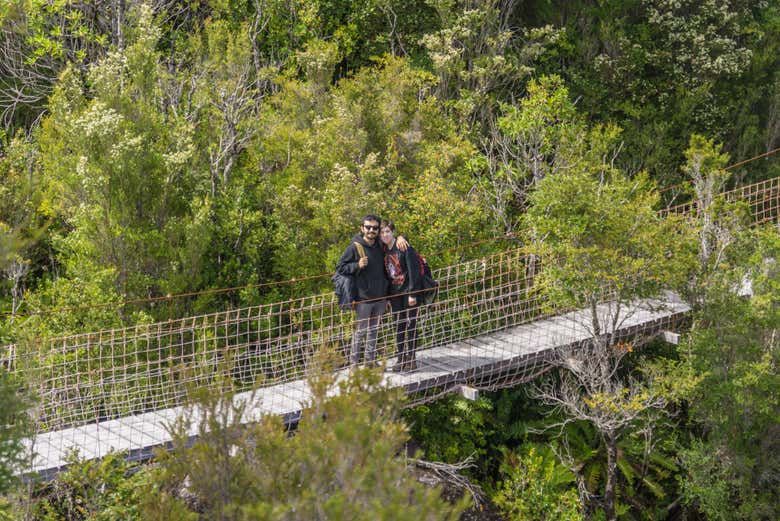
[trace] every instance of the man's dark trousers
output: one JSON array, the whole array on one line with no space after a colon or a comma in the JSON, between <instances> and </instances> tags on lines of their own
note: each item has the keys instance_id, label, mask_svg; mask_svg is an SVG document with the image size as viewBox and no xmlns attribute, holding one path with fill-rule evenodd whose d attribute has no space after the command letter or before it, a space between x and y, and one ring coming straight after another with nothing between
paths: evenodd
<instances>
[{"instance_id":1,"label":"man's dark trousers","mask_svg":"<svg viewBox=\"0 0 780 521\"><path fill-rule=\"evenodd\" d=\"M386 307L386 301L382 299L373 301L359 302L356 305L356 310L357 326L353 336L350 355L350 361L352 365L357 365L360 361L360 348L365 336L365 354L364 359L366 363L373 363L376 358L376 350L378 329L381 323L381 319Z\"/></svg>"}]
</instances>

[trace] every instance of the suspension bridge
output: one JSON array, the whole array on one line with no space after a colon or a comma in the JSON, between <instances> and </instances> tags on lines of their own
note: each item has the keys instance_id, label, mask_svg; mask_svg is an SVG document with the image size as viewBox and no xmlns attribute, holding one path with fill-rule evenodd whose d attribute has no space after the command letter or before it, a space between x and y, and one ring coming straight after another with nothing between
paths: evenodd
<instances>
[{"instance_id":1,"label":"suspension bridge","mask_svg":"<svg viewBox=\"0 0 780 521\"><path fill-rule=\"evenodd\" d=\"M35 433L27 442L34 455L29 470L46 475L64 468L74 450L84 459L100 458L119 450L129 459L147 459L155 448L172 442L168 427L183 413L194 414L187 406L193 389L219 391L228 381L235 391L233 400L246 406L244 422L251 422L266 414L280 415L289 423L296 422L312 395L306 377L315 369L315 354L328 347L345 361L336 374L341 379L351 370L346 363L353 326L353 315L340 310L331 293L150 324L26 342L3 347L1 362L28 382L39 399L34 411ZM385 372L382 384L403 389L412 404L421 403L467 386L490 390L517 385L549 369L551 354L575 348L593 337L591 310L565 310L552 308L536 276L542 268L536 258L517 248L434 271L440 286L438 300L422 309L418 321L418 370L410 372ZM640 341L674 329L690 308L671 292L652 299L638 300L618 309L618 304L606 297L595 312L608 327L600 332L615 341ZM725 199L746 203L756 223L777 222L780 211L780 177L725 192ZM394 363L395 338L392 315L386 315L378 335L379 361L389 370ZM665 209L661 214L696 214L695 203ZM195 436L198 417L191 418Z\"/></svg>"}]
</instances>

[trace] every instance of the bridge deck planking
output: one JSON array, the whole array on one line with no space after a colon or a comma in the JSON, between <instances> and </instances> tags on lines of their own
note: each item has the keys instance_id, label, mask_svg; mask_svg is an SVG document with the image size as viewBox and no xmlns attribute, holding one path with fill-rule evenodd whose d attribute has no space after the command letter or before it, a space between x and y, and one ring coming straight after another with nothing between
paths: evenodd
<instances>
[{"instance_id":1,"label":"bridge deck planking","mask_svg":"<svg viewBox=\"0 0 780 521\"><path fill-rule=\"evenodd\" d=\"M552 350L575 345L589 338L587 311L575 311L421 351L417 355L419 369L411 373L386 373L383 378L384 385L403 388L407 392L417 392L429 389L466 383L468 378L484 377L526 364L537 363ZM33 471L45 475L53 473L67 465L67 454L77 447L81 458L90 459L102 458L112 452L123 452L131 460L145 459L152 455L155 448L170 445L171 439L167 427L185 413L191 421L188 436L197 436L199 415L196 409L179 406L57 431L41 433L29 441L36 455L32 467ZM297 380L236 394L233 401L247 405L243 421L252 422L266 414L282 415L287 423L297 421L306 403L312 396L306 380ZM640 301L619 328L620 332L648 328L654 333L660 333L663 322L687 313L690 309L676 298L661 300ZM349 370L339 370L337 380L347 378Z\"/></svg>"}]
</instances>

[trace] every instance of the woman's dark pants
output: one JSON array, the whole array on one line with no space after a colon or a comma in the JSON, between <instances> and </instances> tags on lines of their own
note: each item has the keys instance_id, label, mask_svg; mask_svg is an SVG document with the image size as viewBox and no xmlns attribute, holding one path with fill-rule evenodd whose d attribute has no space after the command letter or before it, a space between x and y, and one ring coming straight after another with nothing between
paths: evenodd
<instances>
[{"instance_id":1,"label":"woman's dark pants","mask_svg":"<svg viewBox=\"0 0 780 521\"><path fill-rule=\"evenodd\" d=\"M415 355L417 347L417 321L419 310L419 305L411 306L408 305L408 295L402 295L390 299L393 319L396 321L396 340L398 363L404 366L411 366L415 359Z\"/></svg>"}]
</instances>

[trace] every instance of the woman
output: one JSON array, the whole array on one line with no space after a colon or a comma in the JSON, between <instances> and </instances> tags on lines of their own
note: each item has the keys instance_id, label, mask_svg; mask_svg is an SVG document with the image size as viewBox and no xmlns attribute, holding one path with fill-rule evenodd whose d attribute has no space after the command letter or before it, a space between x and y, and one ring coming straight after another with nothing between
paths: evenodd
<instances>
[{"instance_id":1,"label":"woman","mask_svg":"<svg viewBox=\"0 0 780 521\"><path fill-rule=\"evenodd\" d=\"M417 321L419 309L417 291L422 289L422 280L417 253L411 246L407 247L405 252L399 249L394 233L395 227L392 221L382 220L380 227L380 239L384 248L384 256L385 270L390 283L389 295L393 316L396 321L396 330L397 362L391 370L395 372L416 370Z\"/></svg>"}]
</instances>

